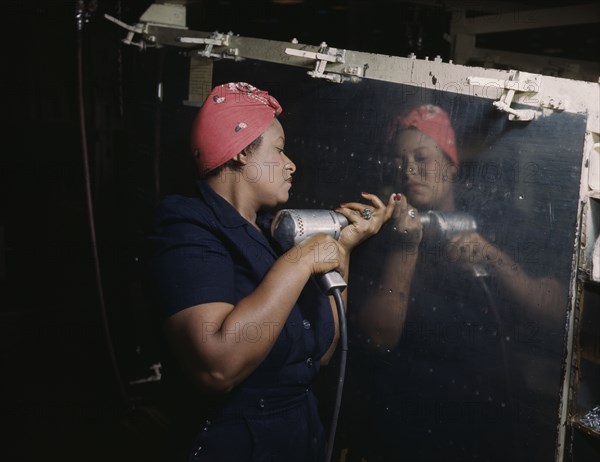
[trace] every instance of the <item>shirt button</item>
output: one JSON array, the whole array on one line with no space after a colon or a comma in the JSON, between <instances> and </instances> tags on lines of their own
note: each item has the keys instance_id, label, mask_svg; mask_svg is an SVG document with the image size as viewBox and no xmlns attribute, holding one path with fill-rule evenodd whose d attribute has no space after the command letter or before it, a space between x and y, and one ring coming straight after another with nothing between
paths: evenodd
<instances>
[{"instance_id":1,"label":"shirt button","mask_svg":"<svg viewBox=\"0 0 600 462\"><path fill-rule=\"evenodd\" d=\"M313 359L310 357L306 359L306 364L308 368L313 367Z\"/></svg>"},{"instance_id":2,"label":"shirt button","mask_svg":"<svg viewBox=\"0 0 600 462\"><path fill-rule=\"evenodd\" d=\"M262 409L263 408L265 407L265 400L261 398L258 401L258 407Z\"/></svg>"},{"instance_id":3,"label":"shirt button","mask_svg":"<svg viewBox=\"0 0 600 462\"><path fill-rule=\"evenodd\" d=\"M311 324L309 320L305 319L301 322L303 323L303 327L306 329L310 329L311 328Z\"/></svg>"}]
</instances>

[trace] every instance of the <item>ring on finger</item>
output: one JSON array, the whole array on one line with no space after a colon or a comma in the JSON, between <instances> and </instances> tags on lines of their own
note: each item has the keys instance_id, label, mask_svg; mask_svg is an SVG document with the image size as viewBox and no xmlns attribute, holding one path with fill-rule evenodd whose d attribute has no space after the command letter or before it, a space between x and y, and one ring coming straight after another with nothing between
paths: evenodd
<instances>
[{"instance_id":1,"label":"ring on finger","mask_svg":"<svg viewBox=\"0 0 600 462\"><path fill-rule=\"evenodd\" d=\"M408 211L408 215L412 218L414 219L416 216L416 211L415 209L411 209Z\"/></svg>"},{"instance_id":2,"label":"ring on finger","mask_svg":"<svg viewBox=\"0 0 600 462\"><path fill-rule=\"evenodd\" d=\"M372 217L372 210L368 208L364 208L361 213L362 217L366 220L370 220Z\"/></svg>"}]
</instances>

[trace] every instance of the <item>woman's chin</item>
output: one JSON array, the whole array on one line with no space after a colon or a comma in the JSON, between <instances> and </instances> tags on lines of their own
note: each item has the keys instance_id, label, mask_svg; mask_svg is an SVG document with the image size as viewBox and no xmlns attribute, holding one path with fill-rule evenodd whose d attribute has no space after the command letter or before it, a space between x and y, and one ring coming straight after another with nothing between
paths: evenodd
<instances>
[{"instance_id":1,"label":"woman's chin","mask_svg":"<svg viewBox=\"0 0 600 462\"><path fill-rule=\"evenodd\" d=\"M426 210L431 209L431 202L427 200L423 197L420 195L408 195L407 198L408 203L419 210Z\"/></svg>"},{"instance_id":2,"label":"woman's chin","mask_svg":"<svg viewBox=\"0 0 600 462\"><path fill-rule=\"evenodd\" d=\"M289 194L285 193L273 198L273 200L268 204L267 205L269 208L280 207L284 205L288 202L289 198Z\"/></svg>"}]
</instances>

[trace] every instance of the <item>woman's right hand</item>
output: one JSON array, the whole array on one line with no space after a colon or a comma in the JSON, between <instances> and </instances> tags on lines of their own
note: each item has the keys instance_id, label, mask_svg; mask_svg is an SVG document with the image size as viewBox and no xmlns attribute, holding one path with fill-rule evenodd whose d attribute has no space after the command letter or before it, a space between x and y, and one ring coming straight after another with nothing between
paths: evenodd
<instances>
[{"instance_id":1,"label":"woman's right hand","mask_svg":"<svg viewBox=\"0 0 600 462\"><path fill-rule=\"evenodd\" d=\"M423 227L419 218L419 214L417 209L409 204L405 195L403 193L395 208L391 220L393 227L393 235L405 246L414 247L418 246L422 239L423 235Z\"/></svg>"},{"instance_id":2,"label":"woman's right hand","mask_svg":"<svg viewBox=\"0 0 600 462\"><path fill-rule=\"evenodd\" d=\"M333 270L337 270L342 274L344 270L344 262L346 257L344 248L331 236L325 233L321 233L310 237L296 245L286 252L283 256L287 261L297 263L308 270L311 275L324 273Z\"/></svg>"}]
</instances>

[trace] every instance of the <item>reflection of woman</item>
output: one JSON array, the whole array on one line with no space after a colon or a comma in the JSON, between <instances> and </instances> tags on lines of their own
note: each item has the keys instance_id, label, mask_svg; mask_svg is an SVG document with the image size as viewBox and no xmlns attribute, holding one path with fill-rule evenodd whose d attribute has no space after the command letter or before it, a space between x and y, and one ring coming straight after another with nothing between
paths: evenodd
<instances>
[{"instance_id":1,"label":"reflection of woman","mask_svg":"<svg viewBox=\"0 0 600 462\"><path fill-rule=\"evenodd\" d=\"M354 378L361 383L356 390L372 400L366 409L355 411L365 413L371 437L360 451L370 461L406 460L518 460L510 434L517 407L511 407L512 391L505 344L511 338L502 329L501 317L508 313L499 313L489 287L482 277L492 277L500 293L505 293L520 306L549 318L559 311L553 298L558 284L551 278L533 279L522 271L511 258L476 232L466 232L450 237L449 241L427 241L419 216L429 209L450 214L456 211L455 186L460 171L454 131L447 114L437 106L425 104L394 120L388 141L393 162L398 171L403 196L384 232L368 243L361 256L386 255L381 271L368 292L361 296L355 321L368 349L355 354ZM369 376L368 383L361 378Z\"/></svg>"},{"instance_id":2,"label":"reflection of woman","mask_svg":"<svg viewBox=\"0 0 600 462\"><path fill-rule=\"evenodd\" d=\"M396 118L390 130L389 139L392 160L399 171L400 186L404 194L393 216L393 239L397 244L392 251L394 255L387 258L388 266L382 272L380 286L397 289L376 293L368 305L382 308L365 310L363 324L367 328L375 344L385 348L393 347L400 339L406 316L410 290L419 256L424 251L430 257L436 257L435 265L449 265L451 271L461 270L465 272L482 271L495 277L503 290L508 291L514 299L526 301L533 313L550 323L562 315L555 296L559 286L553 278L533 278L528 276L510 256L476 232L464 232L451 237L448 242L423 242L423 228L418 214L429 209L447 213L456 211L454 189L459 173L459 163L454 132L447 114L439 106L425 105L412 110L408 115Z\"/></svg>"},{"instance_id":3,"label":"reflection of woman","mask_svg":"<svg viewBox=\"0 0 600 462\"><path fill-rule=\"evenodd\" d=\"M418 217L418 210L433 209L443 211L454 211L453 182L458 162L454 134L446 113L436 106L429 105L418 108L405 117L399 117L392 126L388 137L393 163L400 173L403 195L394 213L393 239L397 244L388 250L387 264L381 274L380 286L392 289L375 292L368 302L369 308L361 312L361 324L368 332L374 345L387 349L397 344L404 327L411 285L419 253L419 247L423 234L422 226Z\"/></svg>"},{"instance_id":4,"label":"reflection of woman","mask_svg":"<svg viewBox=\"0 0 600 462\"><path fill-rule=\"evenodd\" d=\"M335 306L310 279L312 275L336 269L347 279L350 254L355 246L376 232L391 215L394 204L392 196L386 207L375 195L362 193L371 204L349 203L338 209L351 221L337 241L325 235L317 235L281 256L277 254L261 224L262 210L283 204L287 201L296 167L284 152L285 132L276 117L281 111L280 104L272 96L245 83L229 83L215 88L208 97L194 123L192 141L200 171L204 177L199 183L197 197L169 196L158 209L155 231L152 240L156 245L152 268L164 317L166 340L173 358L167 365L165 377L172 399L179 402L176 431L181 454L168 456L168 460L211 461L318 461L322 459L323 434L315 399L310 388L321 364L327 364L336 346L338 326Z\"/></svg>"}]
</instances>

